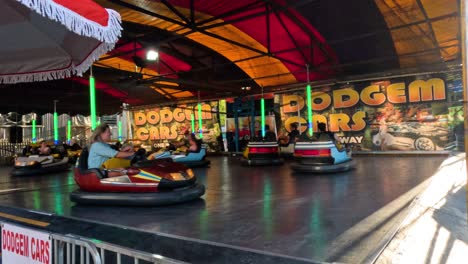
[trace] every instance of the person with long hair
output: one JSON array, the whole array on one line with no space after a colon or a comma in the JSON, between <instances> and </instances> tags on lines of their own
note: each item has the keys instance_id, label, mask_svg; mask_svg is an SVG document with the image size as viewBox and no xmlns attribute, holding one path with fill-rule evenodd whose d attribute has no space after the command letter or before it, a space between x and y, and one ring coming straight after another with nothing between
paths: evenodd
<instances>
[{"instance_id":1,"label":"person with long hair","mask_svg":"<svg viewBox=\"0 0 468 264\"><path fill-rule=\"evenodd\" d=\"M102 168L104 163L110 159L115 158L127 159L136 154L131 146L127 146L123 147L120 151L114 149L107 143L111 138L111 133L109 125L105 124L102 124L93 131L91 138L91 146L89 151L88 164L88 168ZM110 174L109 174L109 177L115 176ZM106 168L109 169L117 169L115 168Z\"/></svg>"}]
</instances>

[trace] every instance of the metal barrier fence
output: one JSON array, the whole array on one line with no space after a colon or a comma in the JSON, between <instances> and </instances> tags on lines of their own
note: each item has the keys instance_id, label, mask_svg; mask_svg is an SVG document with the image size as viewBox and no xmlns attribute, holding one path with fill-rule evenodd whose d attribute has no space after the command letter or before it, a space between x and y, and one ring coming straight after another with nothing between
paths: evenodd
<instances>
[{"instance_id":1,"label":"metal barrier fence","mask_svg":"<svg viewBox=\"0 0 468 264\"><path fill-rule=\"evenodd\" d=\"M111 263L115 263L119 264L124 263L133 263L138 264L142 261L141 263L169 264L178 264L187 263L176 260L164 257L160 255L152 254L145 252L128 248L123 247L100 241L93 244L100 250L100 254L101 260L103 264ZM128 261L124 262L124 257ZM128 262L129 260L133 260L133 262Z\"/></svg>"},{"instance_id":2,"label":"metal barrier fence","mask_svg":"<svg viewBox=\"0 0 468 264\"><path fill-rule=\"evenodd\" d=\"M4 142L0 141L0 165L12 165L14 160L14 156L21 154L24 147L25 148L28 144L29 146L29 142L18 143L14 143Z\"/></svg>"},{"instance_id":3,"label":"metal barrier fence","mask_svg":"<svg viewBox=\"0 0 468 264\"><path fill-rule=\"evenodd\" d=\"M49 234L52 240L53 248L53 263L57 264L72 263L88 264L92 263L97 264L102 264L100 256L98 251L96 247L93 243L88 240L73 236L69 235ZM79 250L79 256L77 256L76 252L77 246Z\"/></svg>"},{"instance_id":4,"label":"metal barrier fence","mask_svg":"<svg viewBox=\"0 0 468 264\"><path fill-rule=\"evenodd\" d=\"M168 258L162 256L141 251L128 248L105 242L96 240L91 240L75 236L70 234L66 235L51 234L51 238L53 239L54 251L54 259L53 263L58 264L69 264L73 263L88 264L108 264L112 263L121 264L129 263L136 264L143 264L147 263L158 264L182 264L183 262Z\"/></svg>"},{"instance_id":5,"label":"metal barrier fence","mask_svg":"<svg viewBox=\"0 0 468 264\"><path fill-rule=\"evenodd\" d=\"M187 263L159 255L133 249L97 240L85 238L70 234L63 235L39 230L27 227L21 225L8 223L10 226L17 226L24 229L28 229L34 232L40 232L48 234L52 244L52 258L51 260L52 264L126 264L146 264L180 264ZM3 230L4 223L0 221Z\"/></svg>"}]
</instances>

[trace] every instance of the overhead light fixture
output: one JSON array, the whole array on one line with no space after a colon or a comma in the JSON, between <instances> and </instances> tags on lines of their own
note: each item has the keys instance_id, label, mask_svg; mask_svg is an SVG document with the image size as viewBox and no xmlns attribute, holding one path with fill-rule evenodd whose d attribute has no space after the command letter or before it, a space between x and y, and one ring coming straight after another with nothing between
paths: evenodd
<instances>
[{"instance_id":1,"label":"overhead light fixture","mask_svg":"<svg viewBox=\"0 0 468 264\"><path fill-rule=\"evenodd\" d=\"M149 50L148 52L147 50L146 59L149 61L156 61L158 59L159 55L159 53L157 51L153 50Z\"/></svg>"}]
</instances>

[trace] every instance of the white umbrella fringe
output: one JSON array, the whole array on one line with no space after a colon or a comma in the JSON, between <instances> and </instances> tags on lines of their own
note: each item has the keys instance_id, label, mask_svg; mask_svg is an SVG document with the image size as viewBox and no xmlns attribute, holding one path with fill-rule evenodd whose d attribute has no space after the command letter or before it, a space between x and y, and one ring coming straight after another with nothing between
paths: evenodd
<instances>
[{"instance_id":1,"label":"white umbrella fringe","mask_svg":"<svg viewBox=\"0 0 468 264\"><path fill-rule=\"evenodd\" d=\"M26 6L43 16L60 23L73 32L80 35L94 38L107 43L115 43L121 35L121 31L122 31L120 14L113 10L109 9L105 9L108 13L109 17L107 26L105 27L76 13L71 10L60 5L50 0L19 0L17 1Z\"/></svg>"},{"instance_id":2,"label":"white umbrella fringe","mask_svg":"<svg viewBox=\"0 0 468 264\"><path fill-rule=\"evenodd\" d=\"M25 82L44 81L66 78L75 75L81 76L101 55L113 49L122 31L120 14L113 10L109 9L105 9L109 16L108 23L106 27L83 17L76 13L50 0L16 0L39 14L52 20L59 22L69 30L79 35L93 38L103 42L90 53L90 55L77 65L72 64L67 69L53 70L31 73L20 73L0 76L0 83L6 84L11 83Z\"/></svg>"},{"instance_id":3,"label":"white umbrella fringe","mask_svg":"<svg viewBox=\"0 0 468 264\"><path fill-rule=\"evenodd\" d=\"M101 43L81 64L77 65L72 65L65 69L48 71L33 73L29 73L8 75L0 76L0 83L7 84L11 84L21 82L29 82L44 81L60 79L71 77L73 75L82 76L83 73L88 70L92 63L98 59L101 55L114 48L115 43Z\"/></svg>"}]
</instances>

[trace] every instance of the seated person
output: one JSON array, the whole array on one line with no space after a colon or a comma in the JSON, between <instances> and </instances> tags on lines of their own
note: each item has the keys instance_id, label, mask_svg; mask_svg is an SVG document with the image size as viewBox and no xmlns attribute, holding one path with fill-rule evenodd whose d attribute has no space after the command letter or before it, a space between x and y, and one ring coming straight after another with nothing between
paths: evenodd
<instances>
[{"instance_id":1,"label":"seated person","mask_svg":"<svg viewBox=\"0 0 468 264\"><path fill-rule=\"evenodd\" d=\"M22 156L38 155L37 151L37 147L34 147L30 145L29 145L24 148L23 147Z\"/></svg>"},{"instance_id":2,"label":"seated person","mask_svg":"<svg viewBox=\"0 0 468 264\"><path fill-rule=\"evenodd\" d=\"M89 151L88 164L88 169L95 168L99 169L102 168L104 163L114 158L118 158L114 164L106 166L106 169L113 169L122 170L126 167L130 165L130 161L134 154L134 150L131 146L127 146L121 149L120 151L112 149L110 145L106 143L111 140L111 134L110 127L106 124L100 124L94 131L91 137L91 141L92 143ZM120 172L109 172L108 177L122 176L122 173ZM121 163L121 166L117 165Z\"/></svg>"},{"instance_id":3,"label":"seated person","mask_svg":"<svg viewBox=\"0 0 468 264\"><path fill-rule=\"evenodd\" d=\"M294 144L299 136L298 123L295 122L290 124L290 131L287 135L287 136L280 137L279 142L280 145L283 146L287 146L290 144Z\"/></svg>"},{"instance_id":4,"label":"seated person","mask_svg":"<svg viewBox=\"0 0 468 264\"><path fill-rule=\"evenodd\" d=\"M317 137L320 137L320 135L325 134L327 134L330 138L333 142L334 141L340 142L340 138L336 134L332 132L327 130L327 126L325 123L321 122L317 122L317 127L319 132L317 133L316 134Z\"/></svg>"},{"instance_id":5,"label":"seated person","mask_svg":"<svg viewBox=\"0 0 468 264\"><path fill-rule=\"evenodd\" d=\"M81 150L82 148L78 143L72 140L71 145L71 150L74 151Z\"/></svg>"},{"instance_id":6,"label":"seated person","mask_svg":"<svg viewBox=\"0 0 468 264\"><path fill-rule=\"evenodd\" d=\"M51 148L47 145L45 141L41 141L38 150L37 150L39 155L43 156L50 155L51 153Z\"/></svg>"},{"instance_id":7,"label":"seated person","mask_svg":"<svg viewBox=\"0 0 468 264\"><path fill-rule=\"evenodd\" d=\"M314 135L316 138L318 140L322 134L327 134L329 137L335 144L338 150L340 150L344 147L341 144L341 142L340 137L336 134L332 132L327 130L327 126L325 123L321 122L317 122L317 127L319 131L319 132Z\"/></svg>"},{"instance_id":8,"label":"seated person","mask_svg":"<svg viewBox=\"0 0 468 264\"><path fill-rule=\"evenodd\" d=\"M192 135L191 133L188 140L189 144L189 148L187 149L187 153L194 152L196 153L200 151L201 147L201 140L198 140L193 132Z\"/></svg>"},{"instance_id":9,"label":"seated person","mask_svg":"<svg viewBox=\"0 0 468 264\"><path fill-rule=\"evenodd\" d=\"M167 150L172 150L180 152L186 152L190 146L190 142L189 142L191 134L190 135L189 131L185 131L184 136L181 140L174 142L169 145Z\"/></svg>"},{"instance_id":10,"label":"seated person","mask_svg":"<svg viewBox=\"0 0 468 264\"><path fill-rule=\"evenodd\" d=\"M275 142L277 141L276 134L272 131L270 129L269 125L265 125L265 136L263 137L263 141L270 142Z\"/></svg>"}]
</instances>

